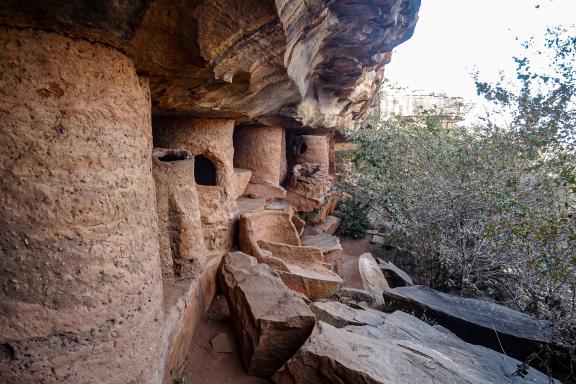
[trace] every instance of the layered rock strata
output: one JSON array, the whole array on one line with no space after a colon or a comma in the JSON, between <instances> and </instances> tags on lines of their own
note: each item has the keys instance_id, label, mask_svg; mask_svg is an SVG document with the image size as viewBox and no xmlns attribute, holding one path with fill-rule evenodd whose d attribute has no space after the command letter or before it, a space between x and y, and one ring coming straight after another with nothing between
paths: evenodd
<instances>
[{"instance_id":1,"label":"layered rock strata","mask_svg":"<svg viewBox=\"0 0 576 384\"><path fill-rule=\"evenodd\" d=\"M255 258L240 252L232 252L224 257L219 274L219 281L227 300L232 316L245 367L250 375L268 377L274 374L298 349L306 341L315 323L314 315L301 298L283 283L266 264L258 264Z\"/></svg>"},{"instance_id":2,"label":"layered rock strata","mask_svg":"<svg viewBox=\"0 0 576 384\"><path fill-rule=\"evenodd\" d=\"M163 317L161 306L162 290L154 184L151 168L150 94L146 80L138 77L131 60L113 48L48 32L0 27L0 90L0 229L0 327L0 383L114 383L149 382L156 362Z\"/></svg>"}]
</instances>

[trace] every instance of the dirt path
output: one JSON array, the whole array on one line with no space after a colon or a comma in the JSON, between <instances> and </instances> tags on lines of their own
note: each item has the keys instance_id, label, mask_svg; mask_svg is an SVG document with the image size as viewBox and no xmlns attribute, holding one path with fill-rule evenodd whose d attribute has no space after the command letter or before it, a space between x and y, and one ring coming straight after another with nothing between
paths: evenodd
<instances>
[{"instance_id":1,"label":"dirt path","mask_svg":"<svg viewBox=\"0 0 576 384\"><path fill-rule=\"evenodd\" d=\"M187 365L183 373L181 383L186 384L269 384L269 380L259 378L247 375L243 367L230 316L225 298L219 294L214 300L210 308L199 325L190 348ZM211 340L218 335L226 335L217 337L229 341L229 348L233 352L216 352L212 346Z\"/></svg>"}]
</instances>

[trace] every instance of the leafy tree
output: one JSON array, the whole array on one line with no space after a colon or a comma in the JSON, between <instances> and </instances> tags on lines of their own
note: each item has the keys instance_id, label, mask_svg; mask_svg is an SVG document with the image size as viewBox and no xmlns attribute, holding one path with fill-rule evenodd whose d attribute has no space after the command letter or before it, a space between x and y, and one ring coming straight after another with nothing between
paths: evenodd
<instances>
[{"instance_id":1,"label":"leafy tree","mask_svg":"<svg viewBox=\"0 0 576 384\"><path fill-rule=\"evenodd\" d=\"M477 91L494 104L496 113L486 116L480 125L469 127L442 127L435 114L424 114L417 118L398 117L385 121L373 116L364 128L346 133L358 146L351 160L349 171L341 177L340 188L358 199L360 204L378 212L376 226L388 235L392 244L415 251L419 259L417 275L432 286L474 296L488 298L522 311L553 320L558 336L573 344L576 322L576 84L574 76L576 57L576 39L564 29L558 28L547 31L544 50L536 52L536 56L550 58L545 67L538 67L529 56L516 58L517 76L514 80L504 79L495 84L484 83L476 75ZM525 44L528 53L536 48L533 40Z\"/></svg>"}]
</instances>

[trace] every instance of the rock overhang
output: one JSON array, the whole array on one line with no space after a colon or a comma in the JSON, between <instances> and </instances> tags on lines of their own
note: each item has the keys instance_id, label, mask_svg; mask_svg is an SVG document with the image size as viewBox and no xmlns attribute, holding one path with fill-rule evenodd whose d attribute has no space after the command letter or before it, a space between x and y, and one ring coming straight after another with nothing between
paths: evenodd
<instances>
[{"instance_id":1,"label":"rock overhang","mask_svg":"<svg viewBox=\"0 0 576 384\"><path fill-rule=\"evenodd\" d=\"M307 1L205 0L139 0L131 2L74 0L49 2L7 0L0 11L0 23L20 27L30 27L55 31L113 46L131 57L139 74L149 78L153 115L182 115L213 118L229 118L237 121L277 125L287 128L334 128L347 126L369 106L383 77L383 67L390 59L392 49L413 35L421 0L338 0L327 2L320 0Z\"/></svg>"}]
</instances>

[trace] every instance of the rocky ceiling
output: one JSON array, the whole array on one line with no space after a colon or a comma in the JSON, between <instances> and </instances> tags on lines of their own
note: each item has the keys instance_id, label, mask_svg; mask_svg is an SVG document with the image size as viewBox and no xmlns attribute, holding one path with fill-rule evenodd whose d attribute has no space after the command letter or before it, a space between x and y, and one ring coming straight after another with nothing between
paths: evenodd
<instances>
[{"instance_id":1,"label":"rocky ceiling","mask_svg":"<svg viewBox=\"0 0 576 384\"><path fill-rule=\"evenodd\" d=\"M139 74L149 77L154 114L233 118L238 121L282 125L286 127L330 128L348 125L354 117L362 113L375 95L383 76L383 67L390 59L392 49L413 35L421 0L120 0L3 0L0 9L0 23L18 26L53 30L111 45L123 51L133 59Z\"/></svg>"}]
</instances>

